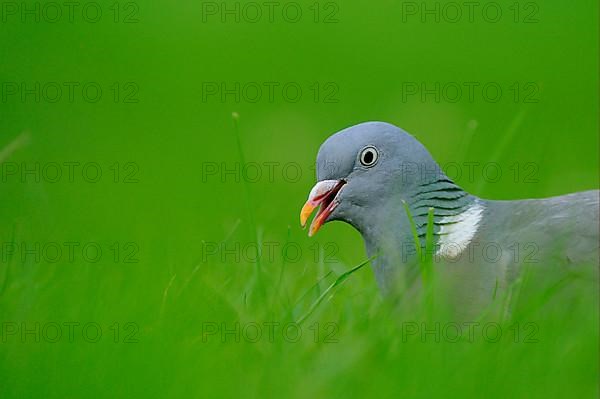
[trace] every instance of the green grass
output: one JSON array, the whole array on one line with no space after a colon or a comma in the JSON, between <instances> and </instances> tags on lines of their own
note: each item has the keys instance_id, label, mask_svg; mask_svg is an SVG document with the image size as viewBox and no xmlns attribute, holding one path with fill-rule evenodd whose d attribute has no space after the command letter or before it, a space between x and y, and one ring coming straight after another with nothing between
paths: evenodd
<instances>
[{"instance_id":1,"label":"green grass","mask_svg":"<svg viewBox=\"0 0 600 399\"><path fill-rule=\"evenodd\" d=\"M505 320L495 320L489 337L476 326L472 338L462 324L463 335L455 340L453 326L441 324L438 335L431 332L444 316L432 309L433 302L444 298L434 291L435 265L432 259L432 209L424 244L415 235L418 251L424 250L419 275L426 287L423 298L406 296L402 313L380 297L364 261L351 268L339 259L329 264L321 251L316 264L311 253L292 263L285 259L263 259L261 270L256 261L222 262L217 259L193 263L199 252L194 248L187 264L174 264L171 254L156 246L152 263L164 258L166 269L155 277L138 280L151 258L142 258L139 264L40 265L10 257L5 273L2 301L6 321L41 323L73 321L99 323L104 333L98 343L89 343L77 333L72 343L63 337L57 343L35 342L32 337L8 336L2 346L2 373L14 376L3 388L5 396L33 395L42 392L53 397L67 391L105 396L147 395L154 396L277 396L306 397L402 395L425 397L453 394L468 397L559 397L575 395L589 398L597 394L597 274L571 274L561 279L544 278L552 283L523 302L518 297L533 277L527 272L497 298L502 307L514 309ZM254 228L240 229L245 222L235 222L221 243L226 249L236 242L256 242L261 239ZM268 238L286 243L302 242L294 226ZM24 240L23 228L15 223L16 235L8 242ZM253 206L248 206L247 220L258 219ZM491 320L482 315L481 326L488 326ZM255 337L255 326L261 326L262 337ZM114 323L119 323L119 336L115 336ZM33 369L38 371L35 380L29 379ZM273 327L273 337L268 336L268 325ZM282 326L294 327L285 334ZM496 341L496 328L503 330ZM303 335L295 339L298 328Z\"/></svg>"}]
</instances>

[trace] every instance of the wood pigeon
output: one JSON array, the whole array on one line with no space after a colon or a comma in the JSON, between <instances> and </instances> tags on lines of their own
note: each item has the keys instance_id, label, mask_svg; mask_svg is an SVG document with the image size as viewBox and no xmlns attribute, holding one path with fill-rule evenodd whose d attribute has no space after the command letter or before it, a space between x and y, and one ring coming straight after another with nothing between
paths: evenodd
<instances>
[{"instance_id":1,"label":"wood pigeon","mask_svg":"<svg viewBox=\"0 0 600 399\"><path fill-rule=\"evenodd\" d=\"M435 259L448 266L442 269L435 263L436 270L456 288L462 307L470 303L476 313L498 287L505 288L517 277L525 264L566 267L584 263L598 264L599 236L599 190L594 190L542 199L512 200L486 200L467 193L446 176L423 145L402 129L384 122L366 122L343 130L331 136L321 145L317 157L317 183L311 191L300 215L302 227L315 209L319 209L309 228L310 237L325 223L336 220L345 221L359 231L365 243L368 256L378 255L372 263L376 279L382 292L387 295L398 287L397 280L408 272L418 259L410 216L422 246L425 241L429 209L433 208L433 232Z\"/></svg>"}]
</instances>

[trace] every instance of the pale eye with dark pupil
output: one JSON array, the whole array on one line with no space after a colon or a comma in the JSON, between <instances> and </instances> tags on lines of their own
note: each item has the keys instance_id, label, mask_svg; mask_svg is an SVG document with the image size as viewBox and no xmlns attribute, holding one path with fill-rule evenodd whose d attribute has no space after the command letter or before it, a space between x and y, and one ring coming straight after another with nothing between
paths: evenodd
<instances>
[{"instance_id":1,"label":"pale eye with dark pupil","mask_svg":"<svg viewBox=\"0 0 600 399\"><path fill-rule=\"evenodd\" d=\"M370 166L374 165L377 160L378 155L377 150L373 147L369 147L364 149L363 149L360 155L360 161L363 166Z\"/></svg>"}]
</instances>

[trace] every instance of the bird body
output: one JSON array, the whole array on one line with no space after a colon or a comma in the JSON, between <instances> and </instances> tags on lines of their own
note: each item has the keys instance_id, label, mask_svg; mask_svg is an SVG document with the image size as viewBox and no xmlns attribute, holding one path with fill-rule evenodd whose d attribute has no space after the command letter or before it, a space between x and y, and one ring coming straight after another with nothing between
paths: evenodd
<instances>
[{"instance_id":1,"label":"bird body","mask_svg":"<svg viewBox=\"0 0 600 399\"><path fill-rule=\"evenodd\" d=\"M433 257L437 276L452 293L448 299L462 309L466 315L474 315L489 303L497 290L507 288L522 272L524 267L545 268L567 268L584 263L598 264L600 191L594 190L542 199L512 200L488 200L469 194L447 177L425 148L413 136L394 126L383 122L368 122L345 129L328 138L320 148L317 158L317 183L301 213L302 225L316 207L320 208L308 234L313 235L325 222L339 220L349 223L359 231L365 243L368 256L377 256L372 262L377 282L384 294L393 294L412 282L423 252L416 246L425 247L429 211L433 208ZM414 232L419 237L415 243Z\"/></svg>"}]
</instances>

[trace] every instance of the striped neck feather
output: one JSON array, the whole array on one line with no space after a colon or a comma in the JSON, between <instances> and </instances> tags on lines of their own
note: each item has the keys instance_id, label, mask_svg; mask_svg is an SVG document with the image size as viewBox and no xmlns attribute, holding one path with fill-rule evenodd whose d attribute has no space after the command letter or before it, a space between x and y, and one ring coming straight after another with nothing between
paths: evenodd
<instances>
[{"instance_id":1,"label":"striped neck feather","mask_svg":"<svg viewBox=\"0 0 600 399\"><path fill-rule=\"evenodd\" d=\"M475 197L470 195L453 182L448 177L441 177L436 180L422 184L417 188L417 192L410 197L407 201L422 245L425 245L429 209L434 208L434 227L433 231L438 255L453 257L458 256L470 242L477 231L484 209L483 204Z\"/></svg>"}]
</instances>

